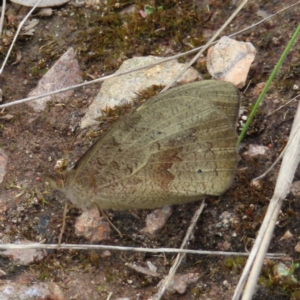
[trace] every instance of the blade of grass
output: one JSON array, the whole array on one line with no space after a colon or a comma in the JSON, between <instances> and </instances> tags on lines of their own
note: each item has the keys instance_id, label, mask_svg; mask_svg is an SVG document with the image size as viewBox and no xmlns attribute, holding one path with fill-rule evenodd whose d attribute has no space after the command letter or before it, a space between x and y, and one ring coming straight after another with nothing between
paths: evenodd
<instances>
[{"instance_id":1,"label":"blade of grass","mask_svg":"<svg viewBox=\"0 0 300 300\"><path fill-rule=\"evenodd\" d=\"M300 25L299 25L288 44L281 56L278 62L272 72L265 86L255 104L242 131L239 137L238 141L238 145L240 144L243 139L245 134L257 110L267 91L271 83L278 72L278 71L297 38L300 32Z\"/></svg>"}]
</instances>

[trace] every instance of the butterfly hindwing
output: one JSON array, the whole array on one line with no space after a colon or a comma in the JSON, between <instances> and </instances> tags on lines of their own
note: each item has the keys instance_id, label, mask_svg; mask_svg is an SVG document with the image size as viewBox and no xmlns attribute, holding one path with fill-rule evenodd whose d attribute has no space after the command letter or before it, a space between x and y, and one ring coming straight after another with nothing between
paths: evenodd
<instances>
[{"instance_id":1,"label":"butterfly hindwing","mask_svg":"<svg viewBox=\"0 0 300 300\"><path fill-rule=\"evenodd\" d=\"M124 117L91 148L68 174L65 189L67 196L80 207L88 207L95 203L103 208L114 208L118 209L135 208L150 208L159 207L169 204L179 204L194 201L206 195L221 195L228 187L232 179L237 159L236 145L237 139L234 126L239 105L238 93L230 83L215 81L204 81L173 89L150 99L140 107ZM225 112L219 108L226 107Z\"/></svg>"}]
</instances>

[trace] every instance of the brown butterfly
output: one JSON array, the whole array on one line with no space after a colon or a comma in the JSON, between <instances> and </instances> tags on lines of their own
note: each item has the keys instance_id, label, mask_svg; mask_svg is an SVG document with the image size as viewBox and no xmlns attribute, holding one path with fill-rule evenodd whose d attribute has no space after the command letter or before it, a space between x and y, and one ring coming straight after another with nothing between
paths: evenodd
<instances>
[{"instance_id":1,"label":"brown butterfly","mask_svg":"<svg viewBox=\"0 0 300 300\"><path fill-rule=\"evenodd\" d=\"M64 184L61 188L51 180L53 186L63 192L74 204L83 209L90 208L96 205L103 209L140 209L161 207L165 205L182 204L198 200L207 195L221 196L231 184L237 162L237 135L235 131L235 125L239 108L239 92L231 83L219 81L209 80L194 83L175 88L151 98L147 102L119 120L114 127L98 140L81 158L72 169L65 171L64 176Z\"/></svg>"}]
</instances>

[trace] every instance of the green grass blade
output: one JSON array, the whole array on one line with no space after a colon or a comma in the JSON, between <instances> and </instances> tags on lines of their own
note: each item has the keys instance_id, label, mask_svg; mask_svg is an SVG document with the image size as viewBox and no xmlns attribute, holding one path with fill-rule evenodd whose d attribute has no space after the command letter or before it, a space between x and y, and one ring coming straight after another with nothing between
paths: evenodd
<instances>
[{"instance_id":1,"label":"green grass blade","mask_svg":"<svg viewBox=\"0 0 300 300\"><path fill-rule=\"evenodd\" d=\"M238 147L241 142L242 141L251 121L252 121L253 118L259 106L269 87L272 81L276 75L278 71L286 57L292 47L300 32L300 26L299 24L296 30L288 44L281 56L278 62L272 72L265 86L255 104L242 131L239 137L238 142Z\"/></svg>"}]
</instances>

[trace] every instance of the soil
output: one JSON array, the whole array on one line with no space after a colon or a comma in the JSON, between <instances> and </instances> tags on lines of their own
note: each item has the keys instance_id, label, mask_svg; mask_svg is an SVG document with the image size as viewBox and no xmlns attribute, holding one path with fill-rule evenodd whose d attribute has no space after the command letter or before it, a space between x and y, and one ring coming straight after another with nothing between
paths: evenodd
<instances>
[{"instance_id":1,"label":"soil","mask_svg":"<svg viewBox=\"0 0 300 300\"><path fill-rule=\"evenodd\" d=\"M20 36L0 79L4 103L23 98L36 86L38 81L64 51L71 46L75 49L84 79L115 73L123 61L135 55L172 55L202 45L224 22L236 8L232 1L177 1L173 0L155 1L156 12L144 19L139 10L144 10L143 1L108 1L107 5L89 5L77 6L70 3L54 10L54 16L41 18L32 36ZM76 90L75 94L61 104L54 101L42 113L37 113L26 104L15 105L0 112L0 143L8 158L7 173L0 189L1 218L0 233L3 242L13 242L21 238L36 242L46 239L46 243L57 243L62 222L63 208L66 200L61 193L50 191L42 178L44 174L52 173L56 160L67 157L70 166L84 153L104 129L100 127L82 131L79 126L80 120L99 88L99 84ZM251 180L265 171L278 156L286 144L297 106L296 100L269 116L269 114L299 93L300 81L299 62L300 44L296 42L265 98L240 148L240 160L233 186L219 199L207 199L207 205L197 225L193 238L188 247L193 249L243 252L251 248L271 198L280 166L276 166L258 189L251 185ZM49 251L44 260L22 268L5 258L0 259L0 268L7 273L2 279L19 280L27 277L36 282L56 282L61 286L67 299L106 299L112 291L111 299L122 297L144 300L155 294L160 279L148 277L125 266L126 261L145 267L148 260L156 265L160 274L167 274L175 255L110 251L109 257L100 251ZM300 255L293 249L299 240L300 229L299 225L300 209L299 197L289 195L285 201L268 252L285 252L288 258L284 262L290 269L296 281L290 276L279 278L271 270L278 261L266 260L259 281L254 299L300 299L300 269L296 266ZM298 5L234 37L238 40L251 42L257 48L257 55L248 77L248 88L241 91L244 114L248 114L257 97L257 85L266 81L300 21L300 6ZM202 256L188 254L177 273L200 273L200 279L189 287L184 294L165 295L165 299L231 299L246 260L240 257ZM109 216L117 227L121 229L125 237L121 238L114 232L107 244L113 245L143 247L180 247L193 213L199 204L195 203L176 207L162 231L152 238L140 233L149 211L108 211ZM250 1L222 35L229 35L260 21L263 16L274 13L296 2L288 0L274 1ZM73 206L68 212L67 227L63 237L63 243L90 243L84 239L75 236L74 222L81 212ZM6 19L4 31L14 33L24 9L12 10L10 17ZM268 147L267 154L251 158L244 154L251 143ZM4 57L11 39L7 36L1 39L0 58ZM217 226L223 213L228 212L231 217L230 226ZM209 76L200 60L195 67L205 78ZM124 9L135 3L137 9L134 13L124 14ZM280 239L288 229L293 234L290 239ZM19 50L22 55L21 60L13 65ZM2 118L8 114L14 117L9 120ZM295 180L299 180L300 172L296 171Z\"/></svg>"}]
</instances>

